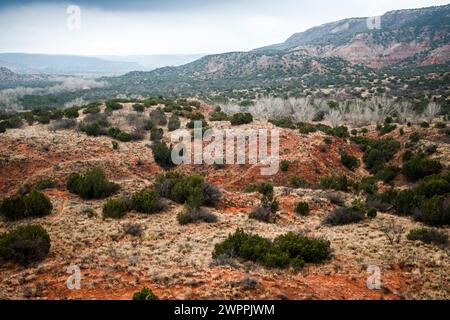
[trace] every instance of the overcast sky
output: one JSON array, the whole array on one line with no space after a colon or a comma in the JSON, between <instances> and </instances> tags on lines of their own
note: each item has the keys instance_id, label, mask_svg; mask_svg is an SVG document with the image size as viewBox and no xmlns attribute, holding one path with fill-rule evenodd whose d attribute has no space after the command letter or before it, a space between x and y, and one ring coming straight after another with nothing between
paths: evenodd
<instances>
[{"instance_id":1,"label":"overcast sky","mask_svg":"<svg viewBox=\"0 0 450 320\"><path fill-rule=\"evenodd\" d=\"M328 22L351 17L362 17L380 15L390 10L423 7L446 4L450 1L430 0L349 0L345 1L327 0L149 0L108 1L104 0L81 0L69 2L51 1L16 0L0 2L0 52L16 52L95 55L179 54L186 53L213 53L248 50L267 45L282 42L292 34ZM67 12L70 5L77 5L80 9L80 21L75 11Z\"/></svg>"}]
</instances>

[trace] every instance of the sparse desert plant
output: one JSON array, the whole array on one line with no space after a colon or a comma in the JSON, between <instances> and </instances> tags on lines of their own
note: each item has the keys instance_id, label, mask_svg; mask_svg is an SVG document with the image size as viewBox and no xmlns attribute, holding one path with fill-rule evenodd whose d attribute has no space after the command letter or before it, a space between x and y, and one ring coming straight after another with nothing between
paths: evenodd
<instances>
[{"instance_id":1,"label":"sparse desert plant","mask_svg":"<svg viewBox=\"0 0 450 320\"><path fill-rule=\"evenodd\" d=\"M49 235L45 229L38 225L27 225L23 226L20 226L9 232L0 234L0 257L6 260L18 263L22 265L28 265L32 263L42 261L48 255L51 245Z\"/></svg>"},{"instance_id":2,"label":"sparse desert plant","mask_svg":"<svg viewBox=\"0 0 450 320\"><path fill-rule=\"evenodd\" d=\"M358 223L365 219L365 213L359 209L343 207L338 207L331 212L326 216L322 222L323 225L339 226L344 225Z\"/></svg>"},{"instance_id":3,"label":"sparse desert plant","mask_svg":"<svg viewBox=\"0 0 450 320\"><path fill-rule=\"evenodd\" d=\"M327 193L327 199L333 204L339 206L343 206L345 203L345 201L341 195L342 194L340 194L336 192L331 192Z\"/></svg>"},{"instance_id":4,"label":"sparse desert plant","mask_svg":"<svg viewBox=\"0 0 450 320\"><path fill-rule=\"evenodd\" d=\"M128 209L128 207L124 200L116 198L112 198L107 200L103 206L102 213L103 211L103 217L106 218L120 219L120 218L124 217Z\"/></svg>"},{"instance_id":5,"label":"sparse desert plant","mask_svg":"<svg viewBox=\"0 0 450 320\"><path fill-rule=\"evenodd\" d=\"M75 128L77 123L76 120L72 119L59 119L50 124L48 128L51 132L52 131L66 130Z\"/></svg>"},{"instance_id":6,"label":"sparse desert plant","mask_svg":"<svg viewBox=\"0 0 450 320\"><path fill-rule=\"evenodd\" d=\"M274 223L276 219L276 213L273 213L270 209L263 206L259 206L259 207L254 208L249 215L249 218L263 222L270 223Z\"/></svg>"},{"instance_id":7,"label":"sparse desert plant","mask_svg":"<svg viewBox=\"0 0 450 320\"><path fill-rule=\"evenodd\" d=\"M95 168L88 170L83 174L74 173L70 175L67 181L67 189L72 193L76 194L85 199L100 199L105 198L117 192L120 187L116 184L108 181L104 173L103 169L99 167L95 167Z\"/></svg>"},{"instance_id":8,"label":"sparse desert plant","mask_svg":"<svg viewBox=\"0 0 450 320\"><path fill-rule=\"evenodd\" d=\"M417 229L412 229L407 236L407 239L411 241L420 241L427 244L434 244L440 246L447 247L449 243L448 235L441 231L434 229L422 228Z\"/></svg>"},{"instance_id":9,"label":"sparse desert plant","mask_svg":"<svg viewBox=\"0 0 450 320\"><path fill-rule=\"evenodd\" d=\"M135 223L128 223L123 226L123 229L125 233L125 234L130 235L134 237L141 237L143 233L143 228L141 224Z\"/></svg>"},{"instance_id":10,"label":"sparse desert plant","mask_svg":"<svg viewBox=\"0 0 450 320\"><path fill-rule=\"evenodd\" d=\"M160 299L152 292L152 290L146 287L144 287L141 291L135 292L133 295L132 300L151 300L155 301Z\"/></svg>"},{"instance_id":11,"label":"sparse desert plant","mask_svg":"<svg viewBox=\"0 0 450 320\"><path fill-rule=\"evenodd\" d=\"M185 225L190 224L201 222L208 223L213 223L217 222L217 216L213 214L204 208L193 208L189 206L185 206L184 210L177 215L177 220L181 225Z\"/></svg>"},{"instance_id":12,"label":"sparse desert plant","mask_svg":"<svg viewBox=\"0 0 450 320\"><path fill-rule=\"evenodd\" d=\"M221 200L223 196L218 187L212 184L204 182L202 186L203 192L203 205L214 207L218 205Z\"/></svg>"},{"instance_id":13,"label":"sparse desert plant","mask_svg":"<svg viewBox=\"0 0 450 320\"><path fill-rule=\"evenodd\" d=\"M167 123L167 118L164 112L160 109L156 109L150 113L150 120L153 124L155 126L165 126Z\"/></svg>"},{"instance_id":14,"label":"sparse desert plant","mask_svg":"<svg viewBox=\"0 0 450 320\"><path fill-rule=\"evenodd\" d=\"M401 225L396 223L394 219L390 219L389 221L385 222L381 225L381 230L383 233L387 238L390 244L392 245L400 243L401 239L402 236L405 231L405 227Z\"/></svg>"}]
</instances>

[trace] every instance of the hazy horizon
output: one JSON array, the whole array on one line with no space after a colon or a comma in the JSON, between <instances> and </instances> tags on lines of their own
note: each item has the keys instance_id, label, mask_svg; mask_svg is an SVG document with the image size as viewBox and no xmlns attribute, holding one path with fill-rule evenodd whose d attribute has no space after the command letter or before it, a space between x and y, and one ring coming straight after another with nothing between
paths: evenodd
<instances>
[{"instance_id":1,"label":"hazy horizon","mask_svg":"<svg viewBox=\"0 0 450 320\"><path fill-rule=\"evenodd\" d=\"M331 1L304 1L286 0L279 4L267 0L219 1L192 0L146 1L134 0L125 2L91 1L84 0L72 2L23 0L21 1L3 1L0 5L0 53L25 53L88 56L92 57L105 56L173 55L212 54L234 51L245 51L285 41L291 35L325 23L347 18L357 17L376 16L392 10L445 5L448 1L415 0L411 1L401 0L394 3L386 0L374 1L363 1L350 0L337 4ZM70 5L77 5L68 10Z\"/></svg>"}]
</instances>

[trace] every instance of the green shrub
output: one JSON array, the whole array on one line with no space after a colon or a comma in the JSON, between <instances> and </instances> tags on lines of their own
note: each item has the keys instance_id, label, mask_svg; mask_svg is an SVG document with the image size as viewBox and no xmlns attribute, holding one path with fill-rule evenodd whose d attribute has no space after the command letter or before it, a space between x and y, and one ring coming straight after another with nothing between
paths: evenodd
<instances>
[{"instance_id":1,"label":"green shrub","mask_svg":"<svg viewBox=\"0 0 450 320\"><path fill-rule=\"evenodd\" d=\"M22 196L17 196L9 198L3 200L0 206L0 211L1 215L5 217L7 220L14 221L22 219L27 217L27 215L26 206Z\"/></svg>"},{"instance_id":2,"label":"green shrub","mask_svg":"<svg viewBox=\"0 0 450 320\"><path fill-rule=\"evenodd\" d=\"M170 118L168 124L168 130L170 131L174 131L180 128L181 127L181 123L179 117L174 115L171 117Z\"/></svg>"},{"instance_id":3,"label":"green shrub","mask_svg":"<svg viewBox=\"0 0 450 320\"><path fill-rule=\"evenodd\" d=\"M304 179L301 178L297 176L294 176L290 177L290 183L293 188L302 188L306 187L307 184Z\"/></svg>"},{"instance_id":4,"label":"green shrub","mask_svg":"<svg viewBox=\"0 0 450 320\"><path fill-rule=\"evenodd\" d=\"M447 124L443 122L438 122L435 124L435 128L439 129L443 129L447 128Z\"/></svg>"},{"instance_id":5,"label":"green shrub","mask_svg":"<svg viewBox=\"0 0 450 320\"><path fill-rule=\"evenodd\" d=\"M224 257L233 258L238 258L259 263L270 268L286 268L290 266L297 268L303 267L305 263L320 263L328 259L331 255L330 242L325 240L308 238L291 232L285 235L280 236L271 241L262 237L245 233L242 229L237 229L235 233L230 235L223 242L216 244L212 255L214 259L219 259Z\"/></svg>"},{"instance_id":6,"label":"green shrub","mask_svg":"<svg viewBox=\"0 0 450 320\"><path fill-rule=\"evenodd\" d=\"M420 154L403 164L402 172L406 177L410 181L414 182L419 180L427 176L438 174L443 168L440 162L436 160L432 160L426 159L423 154Z\"/></svg>"},{"instance_id":7,"label":"green shrub","mask_svg":"<svg viewBox=\"0 0 450 320\"><path fill-rule=\"evenodd\" d=\"M409 140L411 141L409 142L415 143L419 142L422 138L422 136L419 132L415 132L411 134Z\"/></svg>"},{"instance_id":8,"label":"green shrub","mask_svg":"<svg viewBox=\"0 0 450 320\"><path fill-rule=\"evenodd\" d=\"M429 199L437 195L444 195L450 192L450 181L446 180L444 175L434 175L424 178L424 179L415 190L415 193Z\"/></svg>"},{"instance_id":9,"label":"green shrub","mask_svg":"<svg viewBox=\"0 0 450 320\"><path fill-rule=\"evenodd\" d=\"M361 137L353 137L352 141L359 145L361 149L364 153L363 160L366 166L371 172L375 173L384 167L385 163L391 160L401 147L401 143L393 139L387 139L375 140L367 138Z\"/></svg>"},{"instance_id":10,"label":"green shrub","mask_svg":"<svg viewBox=\"0 0 450 320\"><path fill-rule=\"evenodd\" d=\"M42 179L36 184L35 188L38 190L43 190L55 188L56 185L54 181L49 179Z\"/></svg>"},{"instance_id":11,"label":"green shrub","mask_svg":"<svg viewBox=\"0 0 450 320\"><path fill-rule=\"evenodd\" d=\"M106 105L106 112L111 112L117 110L123 109L123 105L120 103L116 101L110 100L105 103Z\"/></svg>"},{"instance_id":12,"label":"green shrub","mask_svg":"<svg viewBox=\"0 0 450 320\"><path fill-rule=\"evenodd\" d=\"M402 158L403 162L406 162L410 160L414 157L414 153L410 150L406 150L403 155Z\"/></svg>"},{"instance_id":13,"label":"green shrub","mask_svg":"<svg viewBox=\"0 0 450 320\"><path fill-rule=\"evenodd\" d=\"M348 191L350 183L345 175L341 175L343 176L334 176L322 177L320 180L320 184L321 188L328 190L344 191Z\"/></svg>"},{"instance_id":14,"label":"green shrub","mask_svg":"<svg viewBox=\"0 0 450 320\"><path fill-rule=\"evenodd\" d=\"M370 208L367 212L367 216L368 218L373 219L377 217L377 209L373 208Z\"/></svg>"},{"instance_id":15,"label":"green shrub","mask_svg":"<svg viewBox=\"0 0 450 320\"><path fill-rule=\"evenodd\" d=\"M154 190L150 189L146 189L136 192L132 196L132 209L138 212L147 214L151 214L156 213L161 211L163 207L160 201L159 196Z\"/></svg>"},{"instance_id":16,"label":"green shrub","mask_svg":"<svg viewBox=\"0 0 450 320\"><path fill-rule=\"evenodd\" d=\"M220 112L212 112L209 117L209 120L212 122L224 121L228 121L229 119L229 117L224 112L218 111Z\"/></svg>"},{"instance_id":17,"label":"green shrub","mask_svg":"<svg viewBox=\"0 0 450 320\"><path fill-rule=\"evenodd\" d=\"M83 114L96 114L100 112L100 104L97 102L92 102L94 103L90 103L83 111Z\"/></svg>"},{"instance_id":18,"label":"green shrub","mask_svg":"<svg viewBox=\"0 0 450 320\"><path fill-rule=\"evenodd\" d=\"M128 209L128 207L126 203L121 199L108 199L103 206L102 213L103 211L103 217L106 218L120 219L120 218L124 217Z\"/></svg>"},{"instance_id":19,"label":"green shrub","mask_svg":"<svg viewBox=\"0 0 450 320\"><path fill-rule=\"evenodd\" d=\"M300 202L296 205L295 209L295 213L302 216L306 216L308 215L310 211L308 203L304 202Z\"/></svg>"},{"instance_id":20,"label":"green shrub","mask_svg":"<svg viewBox=\"0 0 450 320\"><path fill-rule=\"evenodd\" d=\"M156 301L160 299L148 288L144 287L141 291L135 292L133 295L132 300L151 300Z\"/></svg>"},{"instance_id":21,"label":"green shrub","mask_svg":"<svg viewBox=\"0 0 450 320\"><path fill-rule=\"evenodd\" d=\"M113 127L108 129L108 136L112 137L112 138L122 142L129 142L133 140L133 136L130 134L126 132L122 131L118 128Z\"/></svg>"},{"instance_id":22,"label":"green shrub","mask_svg":"<svg viewBox=\"0 0 450 320\"><path fill-rule=\"evenodd\" d=\"M171 168L175 166L172 160L172 151L165 143L157 141L154 141L151 148L152 150L153 156L155 161L160 167L165 168Z\"/></svg>"},{"instance_id":23,"label":"green shrub","mask_svg":"<svg viewBox=\"0 0 450 320\"><path fill-rule=\"evenodd\" d=\"M155 189L159 195L181 204L187 204L190 208L198 209L201 205L212 206L216 206L221 199L222 195L218 188L205 182L201 176L195 175L186 176L176 173L167 173L169 174L157 176L155 183Z\"/></svg>"},{"instance_id":24,"label":"green shrub","mask_svg":"<svg viewBox=\"0 0 450 320\"><path fill-rule=\"evenodd\" d=\"M271 194L273 194L274 188L273 190L273 185L270 183L261 183L257 184L250 184L250 185L246 187L245 192L251 193L252 192L258 192L265 196L267 196Z\"/></svg>"},{"instance_id":25,"label":"green shrub","mask_svg":"<svg viewBox=\"0 0 450 320\"><path fill-rule=\"evenodd\" d=\"M230 121L233 126L235 126L252 123L253 121L253 116L249 113L236 113L238 114L234 114L231 118Z\"/></svg>"},{"instance_id":26,"label":"green shrub","mask_svg":"<svg viewBox=\"0 0 450 320\"><path fill-rule=\"evenodd\" d=\"M145 110L145 106L142 104L134 104L132 107L134 111L141 113L143 113Z\"/></svg>"},{"instance_id":27,"label":"green shrub","mask_svg":"<svg viewBox=\"0 0 450 320\"><path fill-rule=\"evenodd\" d=\"M269 121L269 122L278 127L291 129L295 129L296 127L296 126L292 121L291 119L287 118L280 118L282 119L270 120Z\"/></svg>"},{"instance_id":28,"label":"green shrub","mask_svg":"<svg viewBox=\"0 0 450 320\"><path fill-rule=\"evenodd\" d=\"M23 265L27 265L36 262L42 261L48 255L51 245L49 236L45 229L38 225L27 225L25 226L20 226L13 230L7 233L0 234L0 257L6 260L15 262Z\"/></svg>"},{"instance_id":29,"label":"green shrub","mask_svg":"<svg viewBox=\"0 0 450 320\"><path fill-rule=\"evenodd\" d=\"M407 190L398 191L394 189L390 189L379 195L379 199L384 202L392 205L395 209L397 214L402 215L412 215L415 209L419 207L420 200L417 196L413 190L405 189Z\"/></svg>"},{"instance_id":30,"label":"green shrub","mask_svg":"<svg viewBox=\"0 0 450 320\"><path fill-rule=\"evenodd\" d=\"M67 118L74 119L79 117L79 111L78 107L73 107L65 109L64 110L64 116Z\"/></svg>"},{"instance_id":31,"label":"green shrub","mask_svg":"<svg viewBox=\"0 0 450 320\"><path fill-rule=\"evenodd\" d=\"M380 135L384 135L389 133L397 129L397 126L392 124L386 123L385 124L378 128Z\"/></svg>"},{"instance_id":32,"label":"green shrub","mask_svg":"<svg viewBox=\"0 0 450 320\"><path fill-rule=\"evenodd\" d=\"M196 124L196 123L201 124L200 128L206 128L208 127L208 123L204 120L199 120L195 119L197 120L191 120L187 123L186 127L189 129L194 129Z\"/></svg>"},{"instance_id":33,"label":"green shrub","mask_svg":"<svg viewBox=\"0 0 450 320\"><path fill-rule=\"evenodd\" d=\"M50 122L50 117L47 115L42 115L37 117L37 121L41 124L49 124Z\"/></svg>"},{"instance_id":34,"label":"green shrub","mask_svg":"<svg viewBox=\"0 0 450 320\"><path fill-rule=\"evenodd\" d=\"M13 221L23 219L29 217L40 217L48 215L52 212L53 206L49 198L41 192L34 189L30 191L30 192L23 196L17 196L5 199L2 203L0 207L0 213L8 220Z\"/></svg>"},{"instance_id":35,"label":"green shrub","mask_svg":"<svg viewBox=\"0 0 450 320\"><path fill-rule=\"evenodd\" d=\"M52 212L53 206L49 198L41 192L33 190L25 196L24 196L23 200L26 207L27 215L34 217L40 217L48 215Z\"/></svg>"},{"instance_id":36,"label":"green shrub","mask_svg":"<svg viewBox=\"0 0 450 320\"><path fill-rule=\"evenodd\" d=\"M352 129L351 131L351 135L353 136L357 136L358 135L358 131L356 129Z\"/></svg>"},{"instance_id":37,"label":"green shrub","mask_svg":"<svg viewBox=\"0 0 450 320\"><path fill-rule=\"evenodd\" d=\"M338 226L350 224L358 223L364 220L365 216L364 212L358 209L354 208L339 207L335 209L326 216L322 222L325 225Z\"/></svg>"},{"instance_id":38,"label":"green shrub","mask_svg":"<svg viewBox=\"0 0 450 320\"><path fill-rule=\"evenodd\" d=\"M349 154L345 151L342 151L340 154L341 159L341 163L350 170L352 170L352 171L360 166L360 162L358 158Z\"/></svg>"},{"instance_id":39,"label":"green shrub","mask_svg":"<svg viewBox=\"0 0 450 320\"><path fill-rule=\"evenodd\" d=\"M378 171L375 176L377 180L384 181L382 182L388 183L392 182L400 172L401 171L400 168L391 166L392 167L385 167Z\"/></svg>"},{"instance_id":40,"label":"green shrub","mask_svg":"<svg viewBox=\"0 0 450 320\"><path fill-rule=\"evenodd\" d=\"M282 160L280 164L280 167L281 171L286 172L288 171L289 167L289 161L287 160Z\"/></svg>"},{"instance_id":41,"label":"green shrub","mask_svg":"<svg viewBox=\"0 0 450 320\"><path fill-rule=\"evenodd\" d=\"M303 134L307 134L316 132L318 130L317 127L311 124L305 123L299 123L298 125L299 133Z\"/></svg>"},{"instance_id":42,"label":"green shrub","mask_svg":"<svg viewBox=\"0 0 450 320\"><path fill-rule=\"evenodd\" d=\"M96 167L87 171L84 175L74 173L69 176L67 183L67 189L72 193L76 194L85 199L100 199L108 197L115 193L119 190L119 186L115 183L109 182L105 176L104 171L100 167Z\"/></svg>"},{"instance_id":43,"label":"green shrub","mask_svg":"<svg viewBox=\"0 0 450 320\"><path fill-rule=\"evenodd\" d=\"M119 145L116 141L112 141L112 146L113 150L118 150L119 149Z\"/></svg>"},{"instance_id":44,"label":"green shrub","mask_svg":"<svg viewBox=\"0 0 450 320\"><path fill-rule=\"evenodd\" d=\"M375 194L378 190L377 182L377 178L373 177L364 177L360 182L358 185L358 189L366 193L367 194Z\"/></svg>"},{"instance_id":45,"label":"green shrub","mask_svg":"<svg viewBox=\"0 0 450 320\"><path fill-rule=\"evenodd\" d=\"M419 125L423 128L430 128L430 124L427 122L423 122Z\"/></svg>"},{"instance_id":46,"label":"green shrub","mask_svg":"<svg viewBox=\"0 0 450 320\"><path fill-rule=\"evenodd\" d=\"M418 229L412 229L407 236L407 239L411 241L419 241L423 242L427 244L433 244L446 247L447 246L448 246L449 241L448 236L447 234L434 229L420 228Z\"/></svg>"},{"instance_id":47,"label":"green shrub","mask_svg":"<svg viewBox=\"0 0 450 320\"><path fill-rule=\"evenodd\" d=\"M435 196L428 200L423 201L420 210L415 213L415 218L424 223L434 226L450 225L450 201L448 196Z\"/></svg>"},{"instance_id":48,"label":"green shrub","mask_svg":"<svg viewBox=\"0 0 450 320\"><path fill-rule=\"evenodd\" d=\"M150 137L151 141L158 141L162 139L164 135L164 133L163 129L159 128L153 128L149 131L151 131Z\"/></svg>"}]
</instances>

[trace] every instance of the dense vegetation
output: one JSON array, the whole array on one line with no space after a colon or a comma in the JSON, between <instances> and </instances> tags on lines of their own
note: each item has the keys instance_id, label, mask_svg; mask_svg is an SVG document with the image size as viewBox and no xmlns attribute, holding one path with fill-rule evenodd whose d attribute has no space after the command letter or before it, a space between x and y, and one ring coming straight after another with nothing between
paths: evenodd
<instances>
[{"instance_id":1,"label":"dense vegetation","mask_svg":"<svg viewBox=\"0 0 450 320\"><path fill-rule=\"evenodd\" d=\"M328 259L331 255L330 242L325 240L309 238L292 232L275 238L273 241L259 236L246 233L240 228L234 234L230 234L227 239L215 245L212 255L214 259L229 258L238 258L259 263L269 268L286 268L290 266L298 269L303 267L307 263L320 263Z\"/></svg>"}]
</instances>

